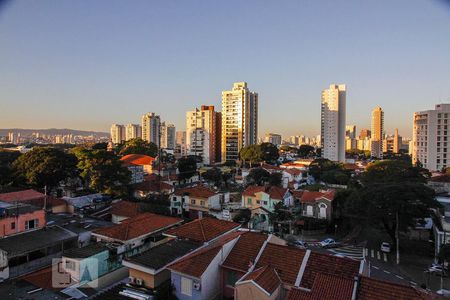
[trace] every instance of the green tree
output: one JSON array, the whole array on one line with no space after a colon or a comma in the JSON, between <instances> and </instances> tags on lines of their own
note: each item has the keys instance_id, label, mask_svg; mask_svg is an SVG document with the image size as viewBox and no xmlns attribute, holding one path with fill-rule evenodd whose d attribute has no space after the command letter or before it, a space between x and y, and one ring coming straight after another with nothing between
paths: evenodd
<instances>
[{"instance_id":1,"label":"green tree","mask_svg":"<svg viewBox=\"0 0 450 300\"><path fill-rule=\"evenodd\" d=\"M156 144L150 142L150 143L139 138L135 138L125 142L124 144L119 147L120 148L119 153L121 155L136 154L140 154L147 155L152 157L156 157L158 154L158 148Z\"/></svg>"},{"instance_id":2,"label":"green tree","mask_svg":"<svg viewBox=\"0 0 450 300\"><path fill-rule=\"evenodd\" d=\"M281 186L282 182L282 174L277 172L270 174L268 180L269 185L274 186Z\"/></svg>"},{"instance_id":3,"label":"green tree","mask_svg":"<svg viewBox=\"0 0 450 300\"><path fill-rule=\"evenodd\" d=\"M255 168L251 169L246 179L258 185L263 185L269 180L270 174L270 173L262 168Z\"/></svg>"},{"instance_id":4,"label":"green tree","mask_svg":"<svg viewBox=\"0 0 450 300\"><path fill-rule=\"evenodd\" d=\"M21 153L17 151L13 151L0 149L0 186L9 185L13 182L15 178L14 175L14 171L12 165L16 159L17 160L20 157Z\"/></svg>"},{"instance_id":5,"label":"green tree","mask_svg":"<svg viewBox=\"0 0 450 300\"><path fill-rule=\"evenodd\" d=\"M73 151L78 160L77 166L80 171L80 176L83 180L86 186L98 192L115 196L123 196L129 194L129 186L131 179L131 172L128 170L114 153L104 150L91 150L78 148Z\"/></svg>"},{"instance_id":6,"label":"green tree","mask_svg":"<svg viewBox=\"0 0 450 300\"><path fill-rule=\"evenodd\" d=\"M251 213L250 209L246 208L244 208L239 210L238 214L233 217L233 221L237 223L240 223L244 224L249 222L251 218Z\"/></svg>"},{"instance_id":7,"label":"green tree","mask_svg":"<svg viewBox=\"0 0 450 300\"><path fill-rule=\"evenodd\" d=\"M292 214L284 204L282 201L281 201L274 205L274 211L269 215L269 219L272 224L276 222L285 222L293 219L293 215Z\"/></svg>"},{"instance_id":8,"label":"green tree","mask_svg":"<svg viewBox=\"0 0 450 300\"><path fill-rule=\"evenodd\" d=\"M23 178L27 184L43 189L46 185L49 190L55 187L61 182L76 174L76 157L61 150L51 147L37 147L32 150L22 155L14 161L13 166L18 176Z\"/></svg>"},{"instance_id":9,"label":"green tree","mask_svg":"<svg viewBox=\"0 0 450 300\"><path fill-rule=\"evenodd\" d=\"M239 154L240 159L244 162L244 166L246 162L249 162L251 168L253 164L253 163L261 161L262 153L261 154L261 149L259 145L249 145L249 146L242 148Z\"/></svg>"},{"instance_id":10,"label":"green tree","mask_svg":"<svg viewBox=\"0 0 450 300\"><path fill-rule=\"evenodd\" d=\"M270 163L275 163L279 157L279 151L276 145L267 142L259 145L260 154L261 156L260 158L264 161Z\"/></svg>"},{"instance_id":11,"label":"green tree","mask_svg":"<svg viewBox=\"0 0 450 300\"><path fill-rule=\"evenodd\" d=\"M190 178L196 174L197 172L197 160L195 156L189 156L187 157L183 157L179 159L177 164L178 166L178 172L179 170L178 178L181 180L185 180Z\"/></svg>"},{"instance_id":12,"label":"green tree","mask_svg":"<svg viewBox=\"0 0 450 300\"><path fill-rule=\"evenodd\" d=\"M107 150L108 143L104 142L99 142L101 143L96 143L92 145L92 149L95 150Z\"/></svg>"},{"instance_id":13,"label":"green tree","mask_svg":"<svg viewBox=\"0 0 450 300\"><path fill-rule=\"evenodd\" d=\"M208 169L202 176L202 177L210 182L213 182L216 186L220 186L223 178L221 169L214 167L215 168Z\"/></svg>"},{"instance_id":14,"label":"green tree","mask_svg":"<svg viewBox=\"0 0 450 300\"><path fill-rule=\"evenodd\" d=\"M309 172L316 180L325 182L331 184L347 184L350 178L350 174L349 171L345 170L341 164L333 162L327 159L322 158L318 158L311 163L309 167Z\"/></svg>"},{"instance_id":15,"label":"green tree","mask_svg":"<svg viewBox=\"0 0 450 300\"><path fill-rule=\"evenodd\" d=\"M360 178L363 184L385 183L400 182L398 183L406 182L415 182L426 183L431 176L428 170L425 169L420 166L414 166L409 162L401 160L381 160L383 161L378 161L368 166L366 170Z\"/></svg>"},{"instance_id":16,"label":"green tree","mask_svg":"<svg viewBox=\"0 0 450 300\"><path fill-rule=\"evenodd\" d=\"M309 145L303 144L304 145L300 145L300 146L297 153L299 157L304 158L314 157L315 153L315 149L314 147Z\"/></svg>"}]
</instances>

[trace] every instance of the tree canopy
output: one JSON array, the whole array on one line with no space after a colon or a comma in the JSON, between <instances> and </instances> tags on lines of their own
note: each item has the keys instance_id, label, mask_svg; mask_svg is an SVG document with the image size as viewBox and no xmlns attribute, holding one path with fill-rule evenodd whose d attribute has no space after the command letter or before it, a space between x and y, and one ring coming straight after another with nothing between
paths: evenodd
<instances>
[{"instance_id":1,"label":"tree canopy","mask_svg":"<svg viewBox=\"0 0 450 300\"><path fill-rule=\"evenodd\" d=\"M181 180L185 180L190 178L196 174L197 172L197 158L194 156L189 156L187 157L183 157L179 159L177 164L179 173L177 177Z\"/></svg>"},{"instance_id":2,"label":"tree canopy","mask_svg":"<svg viewBox=\"0 0 450 300\"><path fill-rule=\"evenodd\" d=\"M128 195L129 190L128 190L131 179L131 172L128 170L114 153L104 150L92 150L80 148L76 148L73 152L79 160L77 166L80 172L80 176L83 180L86 186L101 193L118 196Z\"/></svg>"},{"instance_id":3,"label":"tree canopy","mask_svg":"<svg viewBox=\"0 0 450 300\"><path fill-rule=\"evenodd\" d=\"M20 156L14 161L13 166L18 176L24 179L26 183L32 186L40 188L46 186L50 189L57 186L62 181L75 175L76 171L76 165L77 161L75 156L58 149L51 147L35 147L30 151Z\"/></svg>"},{"instance_id":4,"label":"tree canopy","mask_svg":"<svg viewBox=\"0 0 450 300\"><path fill-rule=\"evenodd\" d=\"M258 185L263 185L268 181L270 177L270 173L264 169L262 168L255 168L251 169L246 179Z\"/></svg>"},{"instance_id":5,"label":"tree canopy","mask_svg":"<svg viewBox=\"0 0 450 300\"><path fill-rule=\"evenodd\" d=\"M219 168L213 167L215 168L208 169L202 176L202 177L210 182L213 182L216 186L220 186L221 183L223 178L222 175L223 175L221 169Z\"/></svg>"},{"instance_id":6,"label":"tree canopy","mask_svg":"<svg viewBox=\"0 0 450 300\"><path fill-rule=\"evenodd\" d=\"M270 163L275 163L279 157L279 151L276 145L266 142L259 145L260 151L260 155L261 155L260 159L265 162Z\"/></svg>"},{"instance_id":7,"label":"tree canopy","mask_svg":"<svg viewBox=\"0 0 450 300\"><path fill-rule=\"evenodd\" d=\"M336 163L324 158L318 158L311 163L309 167L309 173L318 181L322 181L326 183L333 184L339 184L343 185L347 184L350 179L350 172L343 168L342 164Z\"/></svg>"},{"instance_id":8,"label":"tree canopy","mask_svg":"<svg viewBox=\"0 0 450 300\"><path fill-rule=\"evenodd\" d=\"M315 149L313 146L305 144L302 145L301 144L297 152L298 156L302 158L307 158L314 157L315 155Z\"/></svg>"},{"instance_id":9,"label":"tree canopy","mask_svg":"<svg viewBox=\"0 0 450 300\"><path fill-rule=\"evenodd\" d=\"M119 151L120 156L121 155L136 154L140 154L147 155L152 157L156 157L158 154L158 148L156 144L150 142L150 143L140 138L134 138L136 139L131 139L125 142L123 145L119 146L120 150Z\"/></svg>"},{"instance_id":10,"label":"tree canopy","mask_svg":"<svg viewBox=\"0 0 450 300\"><path fill-rule=\"evenodd\" d=\"M14 171L12 166L15 160L20 157L21 153L17 151L13 151L0 149L0 186L7 185L11 184L14 180L14 174L13 176Z\"/></svg>"},{"instance_id":11,"label":"tree canopy","mask_svg":"<svg viewBox=\"0 0 450 300\"><path fill-rule=\"evenodd\" d=\"M240 150L239 155L240 159L244 162L244 166L246 162L249 162L251 168L253 163L262 161L261 160L262 155L261 152L261 148L257 145L250 145L246 147L245 147Z\"/></svg>"}]
</instances>

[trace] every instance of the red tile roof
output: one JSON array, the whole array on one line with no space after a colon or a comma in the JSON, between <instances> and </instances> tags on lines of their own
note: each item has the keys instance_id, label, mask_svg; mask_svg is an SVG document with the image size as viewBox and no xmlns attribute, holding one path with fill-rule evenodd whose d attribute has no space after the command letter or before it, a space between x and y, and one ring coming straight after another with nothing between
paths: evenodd
<instances>
[{"instance_id":1,"label":"red tile roof","mask_svg":"<svg viewBox=\"0 0 450 300\"><path fill-rule=\"evenodd\" d=\"M352 299L352 294L354 286L354 279L345 279L337 276L318 274L315 279L312 289L309 291L296 288L291 289L287 295L286 300L320 300L324 299L343 300L348 300Z\"/></svg>"},{"instance_id":2,"label":"red tile roof","mask_svg":"<svg viewBox=\"0 0 450 300\"><path fill-rule=\"evenodd\" d=\"M45 195L39 192L32 189L27 189L29 190L22 190L22 191L6 193L0 194L0 201L11 202L24 202L34 200L41 199L45 197Z\"/></svg>"},{"instance_id":3,"label":"red tile roof","mask_svg":"<svg viewBox=\"0 0 450 300\"><path fill-rule=\"evenodd\" d=\"M111 227L103 228L95 230L94 233L99 235L108 237L116 240L125 241L133 239L138 237L165 229L176 225L181 223L182 219L149 213L143 213L133 217L122 221L122 223L114 225Z\"/></svg>"},{"instance_id":4,"label":"red tile roof","mask_svg":"<svg viewBox=\"0 0 450 300\"><path fill-rule=\"evenodd\" d=\"M168 268L171 270L195 277L200 278L211 262L222 248L225 244L239 237L243 232L233 232L224 236L213 243L192 253L186 257L172 264Z\"/></svg>"},{"instance_id":5,"label":"red tile roof","mask_svg":"<svg viewBox=\"0 0 450 300\"><path fill-rule=\"evenodd\" d=\"M324 198L330 200L331 202L334 198L335 194L335 190L330 190L326 192L309 191L305 190L302 195L300 199L301 202L304 203L312 203L320 199L320 198Z\"/></svg>"},{"instance_id":6,"label":"red tile roof","mask_svg":"<svg viewBox=\"0 0 450 300\"><path fill-rule=\"evenodd\" d=\"M413 287L380 280L366 277L362 276L359 284L358 293L358 299L363 300L376 300L380 299L389 300L414 300L433 299L437 299L436 296L423 290L418 289Z\"/></svg>"},{"instance_id":7,"label":"red tile roof","mask_svg":"<svg viewBox=\"0 0 450 300\"><path fill-rule=\"evenodd\" d=\"M111 214L130 218L130 217L134 217L139 214L140 210L140 208L139 203L135 202L125 201L118 201L120 202L113 203L112 206L111 210Z\"/></svg>"},{"instance_id":8,"label":"red tile roof","mask_svg":"<svg viewBox=\"0 0 450 300\"><path fill-rule=\"evenodd\" d=\"M151 165L155 158L146 155L138 154L130 154L124 156L120 159L123 163L127 164L136 165Z\"/></svg>"},{"instance_id":9,"label":"red tile roof","mask_svg":"<svg viewBox=\"0 0 450 300\"><path fill-rule=\"evenodd\" d=\"M302 171L298 169L294 168L288 168L290 169L285 169L284 171L292 175L297 176L303 173L302 172Z\"/></svg>"},{"instance_id":10,"label":"red tile roof","mask_svg":"<svg viewBox=\"0 0 450 300\"><path fill-rule=\"evenodd\" d=\"M134 190L138 191L149 192L170 191L172 191L174 187L171 185L165 182L161 181L162 182L154 181L145 181L138 183L133 186Z\"/></svg>"},{"instance_id":11,"label":"red tile roof","mask_svg":"<svg viewBox=\"0 0 450 300\"><path fill-rule=\"evenodd\" d=\"M260 267L268 265L274 268L277 272L283 283L294 285L301 265L305 254L307 250L299 249L294 247L277 245L268 243L265 248L261 256L257 262L256 267Z\"/></svg>"},{"instance_id":12,"label":"red tile roof","mask_svg":"<svg viewBox=\"0 0 450 300\"><path fill-rule=\"evenodd\" d=\"M358 276L360 265L360 261L355 260L348 258L344 258L332 256L328 254L319 253L315 252L311 252L306 265L300 284L300 286L305 288L312 289L316 277L319 273L327 275L332 275L340 277L340 278L352 280L356 276Z\"/></svg>"},{"instance_id":13,"label":"red tile roof","mask_svg":"<svg viewBox=\"0 0 450 300\"><path fill-rule=\"evenodd\" d=\"M195 220L172 229L166 231L166 235L174 236L200 242L208 242L234 229L238 229L240 226L240 224L228 221L222 220L217 219L209 217L203 217L205 218Z\"/></svg>"},{"instance_id":14,"label":"red tile roof","mask_svg":"<svg viewBox=\"0 0 450 300\"><path fill-rule=\"evenodd\" d=\"M302 190L294 190L292 191L291 192L291 193L295 199L299 199L300 200L302 196L304 191Z\"/></svg>"},{"instance_id":15,"label":"red tile roof","mask_svg":"<svg viewBox=\"0 0 450 300\"><path fill-rule=\"evenodd\" d=\"M278 274L275 269L269 266L265 266L257 269L243 277L241 281L247 281L247 280L255 282L257 284L269 294L272 295L275 290L280 286L281 280ZM238 281L237 285L240 283Z\"/></svg>"},{"instance_id":16,"label":"red tile roof","mask_svg":"<svg viewBox=\"0 0 450 300\"><path fill-rule=\"evenodd\" d=\"M55 288L52 282L52 266L45 268L26 275L20 278L36 286L44 289L53 290L57 290L59 289Z\"/></svg>"},{"instance_id":17,"label":"red tile roof","mask_svg":"<svg viewBox=\"0 0 450 300\"><path fill-rule=\"evenodd\" d=\"M250 263L254 263L257 256L263 244L267 240L268 236L264 234L255 232L246 232L241 235L239 239L236 243L221 266L244 272L245 273L248 271Z\"/></svg>"},{"instance_id":18,"label":"red tile roof","mask_svg":"<svg viewBox=\"0 0 450 300\"><path fill-rule=\"evenodd\" d=\"M261 186L251 185L246 188L243 193L243 196L247 196L254 197L256 193L263 192L269 194L272 199L281 200L282 200L288 189L276 186Z\"/></svg>"},{"instance_id":19,"label":"red tile roof","mask_svg":"<svg viewBox=\"0 0 450 300\"><path fill-rule=\"evenodd\" d=\"M175 191L175 195L179 196L188 195L194 197L207 199L208 198L217 195L217 193L205 186L201 185L197 185L197 186L190 187L179 189Z\"/></svg>"},{"instance_id":20,"label":"red tile roof","mask_svg":"<svg viewBox=\"0 0 450 300\"><path fill-rule=\"evenodd\" d=\"M266 188L267 187L261 186L250 185L252 186L248 186L244 191L242 195L245 196L255 196L256 193L261 192L265 192Z\"/></svg>"}]
</instances>

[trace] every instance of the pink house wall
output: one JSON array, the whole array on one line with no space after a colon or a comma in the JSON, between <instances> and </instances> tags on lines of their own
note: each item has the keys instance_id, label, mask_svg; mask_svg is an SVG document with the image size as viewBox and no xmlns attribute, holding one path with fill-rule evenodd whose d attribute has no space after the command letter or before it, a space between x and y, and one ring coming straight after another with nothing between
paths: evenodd
<instances>
[{"instance_id":1,"label":"pink house wall","mask_svg":"<svg viewBox=\"0 0 450 300\"><path fill-rule=\"evenodd\" d=\"M4 237L10 235L26 231L25 226L25 221L31 220L38 219L38 226L33 229L41 228L46 225L45 212L44 210L37 210L31 213L22 214L16 217L12 217L0 218L0 237ZM15 221L15 229L11 229L11 224Z\"/></svg>"}]
</instances>

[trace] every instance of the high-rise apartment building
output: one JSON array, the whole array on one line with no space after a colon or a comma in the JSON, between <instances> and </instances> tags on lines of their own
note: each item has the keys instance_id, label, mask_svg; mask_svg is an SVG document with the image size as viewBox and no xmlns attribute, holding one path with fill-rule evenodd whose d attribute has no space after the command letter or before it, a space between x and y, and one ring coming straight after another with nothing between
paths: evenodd
<instances>
[{"instance_id":1,"label":"high-rise apartment building","mask_svg":"<svg viewBox=\"0 0 450 300\"><path fill-rule=\"evenodd\" d=\"M176 129L174 125L172 124L167 124L164 122L162 122L160 128L161 126L161 148L166 149L175 149L176 143Z\"/></svg>"},{"instance_id":2,"label":"high-rise apartment building","mask_svg":"<svg viewBox=\"0 0 450 300\"><path fill-rule=\"evenodd\" d=\"M346 126L346 88L345 84L336 85L332 84L329 88L322 91L321 104L321 139L322 157L334 161L345 162L345 150L346 146L345 142Z\"/></svg>"},{"instance_id":3,"label":"high-rise apartment building","mask_svg":"<svg viewBox=\"0 0 450 300\"><path fill-rule=\"evenodd\" d=\"M119 144L125 141L125 127L124 125L116 124L112 124L110 129L111 139L112 143L117 144Z\"/></svg>"},{"instance_id":4,"label":"high-rise apartment building","mask_svg":"<svg viewBox=\"0 0 450 300\"><path fill-rule=\"evenodd\" d=\"M413 163L422 163L424 167L432 171L437 171L449 166L450 153L448 145L449 147L450 117L450 104L437 104L434 110L415 112L413 118L413 133L412 148L411 150Z\"/></svg>"},{"instance_id":5,"label":"high-rise apartment building","mask_svg":"<svg viewBox=\"0 0 450 300\"><path fill-rule=\"evenodd\" d=\"M384 119L384 113L381 107L377 107L372 111L371 130L371 156L377 158L382 159L383 155L383 141Z\"/></svg>"},{"instance_id":6,"label":"high-rise apartment building","mask_svg":"<svg viewBox=\"0 0 450 300\"><path fill-rule=\"evenodd\" d=\"M282 143L282 136L280 134L270 133L266 133L265 135L264 142L269 143L271 143L275 145L281 145Z\"/></svg>"},{"instance_id":7,"label":"high-rise apartment building","mask_svg":"<svg viewBox=\"0 0 450 300\"><path fill-rule=\"evenodd\" d=\"M148 142L151 142L155 144L159 147L160 145L160 116L152 112L150 114L150 112L142 116L141 120L142 132L142 139Z\"/></svg>"},{"instance_id":8,"label":"high-rise apartment building","mask_svg":"<svg viewBox=\"0 0 450 300\"><path fill-rule=\"evenodd\" d=\"M400 150L402 147L402 138L399 134L397 129L395 129L395 131L394 135L388 136L384 139L383 144L383 151L384 153L388 152L396 154L400 152Z\"/></svg>"},{"instance_id":9,"label":"high-rise apartment building","mask_svg":"<svg viewBox=\"0 0 450 300\"><path fill-rule=\"evenodd\" d=\"M191 155L201 156L203 160L203 163L211 165L221 161L221 117L221 113L214 110L214 106L208 106L204 105L200 109L196 109L192 111L188 111L186 114L186 146L188 154Z\"/></svg>"},{"instance_id":10,"label":"high-rise apartment building","mask_svg":"<svg viewBox=\"0 0 450 300\"><path fill-rule=\"evenodd\" d=\"M346 125L346 136L352 139L355 139L356 137L356 125Z\"/></svg>"},{"instance_id":11,"label":"high-rise apartment building","mask_svg":"<svg viewBox=\"0 0 450 300\"><path fill-rule=\"evenodd\" d=\"M363 129L360 131L359 138L361 140L363 140L369 138L370 140L371 136L371 131L368 129Z\"/></svg>"},{"instance_id":12,"label":"high-rise apartment building","mask_svg":"<svg viewBox=\"0 0 450 300\"><path fill-rule=\"evenodd\" d=\"M136 124L127 124L125 127L125 139L126 141L137 138L141 138L142 136L142 130L140 125Z\"/></svg>"},{"instance_id":13,"label":"high-rise apartment building","mask_svg":"<svg viewBox=\"0 0 450 300\"><path fill-rule=\"evenodd\" d=\"M232 90L222 92L222 141L221 145L222 149L222 161L236 161L239 157L239 151L244 147L257 143L258 125L258 94L249 90L246 82L238 82L233 84Z\"/></svg>"},{"instance_id":14,"label":"high-rise apartment building","mask_svg":"<svg viewBox=\"0 0 450 300\"><path fill-rule=\"evenodd\" d=\"M186 138L186 131L176 131L176 145L174 153L175 157L178 159L187 155Z\"/></svg>"}]
</instances>

